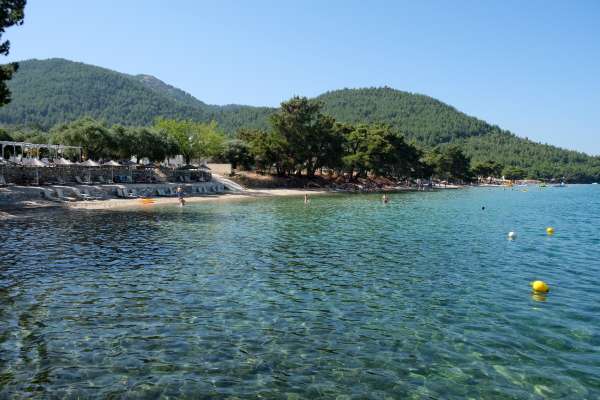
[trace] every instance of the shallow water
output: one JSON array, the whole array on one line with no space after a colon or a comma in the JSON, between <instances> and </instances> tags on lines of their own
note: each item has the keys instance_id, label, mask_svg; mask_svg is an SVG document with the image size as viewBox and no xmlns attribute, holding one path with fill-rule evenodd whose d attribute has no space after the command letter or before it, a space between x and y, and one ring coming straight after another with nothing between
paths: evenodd
<instances>
[{"instance_id":1,"label":"shallow water","mask_svg":"<svg viewBox=\"0 0 600 400\"><path fill-rule=\"evenodd\" d=\"M154 206L134 211L79 211L42 213L26 218L0 222L0 397L110 398L155 398L160 397L302 399L398 398L453 399L556 398L583 399L600 398L600 296L597 283L600 275L600 189L594 185L522 190L480 189L393 194L388 205L381 204L378 195L316 196L308 207L298 198L279 198L159 208ZM546 296L532 296L528 282L537 279L548 281L552 291ZM516 241L506 240L507 231L517 231ZM557 229L553 237L545 235L546 225Z\"/></svg>"}]
</instances>

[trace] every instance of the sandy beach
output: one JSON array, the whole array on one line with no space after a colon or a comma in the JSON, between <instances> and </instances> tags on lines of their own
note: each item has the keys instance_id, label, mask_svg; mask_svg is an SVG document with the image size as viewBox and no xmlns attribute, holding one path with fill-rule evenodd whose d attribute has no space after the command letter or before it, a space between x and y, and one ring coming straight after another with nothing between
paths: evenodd
<instances>
[{"instance_id":1,"label":"sandy beach","mask_svg":"<svg viewBox=\"0 0 600 400\"><path fill-rule=\"evenodd\" d=\"M198 196L185 196L186 204L206 202L217 202L268 197L301 196L306 194L315 195L334 194L334 192L323 190L283 189L257 189L243 192ZM180 203L177 197L160 197L159 198L117 199L111 199L91 201L79 201L66 204L69 208L76 209L126 209L142 207L149 207L159 205L175 205Z\"/></svg>"},{"instance_id":2,"label":"sandy beach","mask_svg":"<svg viewBox=\"0 0 600 400\"><path fill-rule=\"evenodd\" d=\"M145 197L125 199L121 198L106 198L98 200L57 201L49 201L38 197L40 188L30 187L14 187L1 189L4 196L0 198L0 220L26 215L35 210L47 209L96 210L116 210L142 208L165 205L176 205L180 202L177 197ZM241 200L248 200L273 197L303 196L307 194L311 196L322 195L332 195L342 193L361 193L350 191L337 191L325 189L291 189L283 188L257 189L247 189L243 191L196 195L186 195L185 200L187 204L207 202L223 202ZM381 192L396 192L415 191L415 188L403 187L388 187ZM435 190L444 189L456 189L461 187L450 185L444 187L435 187ZM18 194L20 197L5 196L10 192Z\"/></svg>"}]
</instances>

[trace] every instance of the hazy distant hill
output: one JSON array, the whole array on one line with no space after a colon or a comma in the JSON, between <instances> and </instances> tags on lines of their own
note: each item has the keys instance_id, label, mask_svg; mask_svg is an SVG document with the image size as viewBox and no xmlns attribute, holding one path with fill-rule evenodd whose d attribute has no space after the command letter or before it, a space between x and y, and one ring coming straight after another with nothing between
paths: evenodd
<instances>
[{"instance_id":1,"label":"hazy distant hill","mask_svg":"<svg viewBox=\"0 0 600 400\"><path fill-rule=\"evenodd\" d=\"M274 108L237 105L216 106L206 104L186 92L149 75L130 75L94 66L62 59L22 61L19 70L9 83L13 101L0 109L0 124L37 126L47 130L57 123L70 121L85 115L103 120L110 124L149 125L159 116L204 121L216 120L222 129L231 134L241 126L268 128L268 116L275 112ZM395 126L408 137L424 147L447 143L458 143L476 160L493 160L526 168L540 176L553 176L565 172L577 176L600 166L600 158L537 143L523 139L486 122L467 115L444 103L430 97L387 88L365 88L361 89L345 89L328 92L316 97L325 104L325 111L343 123L384 122Z\"/></svg>"}]
</instances>

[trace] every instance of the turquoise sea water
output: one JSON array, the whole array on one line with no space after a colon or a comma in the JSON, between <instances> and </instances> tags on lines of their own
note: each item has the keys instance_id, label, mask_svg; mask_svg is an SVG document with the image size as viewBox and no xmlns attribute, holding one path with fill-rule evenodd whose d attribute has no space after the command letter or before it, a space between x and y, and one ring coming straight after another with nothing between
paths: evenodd
<instances>
[{"instance_id":1,"label":"turquoise sea water","mask_svg":"<svg viewBox=\"0 0 600 400\"><path fill-rule=\"evenodd\" d=\"M119 398L410 399L539 399L548 398L591 399L600 397L600 187L572 186L565 188L529 188L529 192L482 188L426 193L391 194L391 203L383 206L378 195L349 195L314 197L308 207L297 197L196 204L183 207L151 207L130 211L41 212L24 218L0 222L0 398ZM529 282L536 279L547 281L552 290L546 297L532 296ZM518 232L517 241L507 241L508 231ZM554 226L556 235L547 237L545 227Z\"/></svg>"}]
</instances>

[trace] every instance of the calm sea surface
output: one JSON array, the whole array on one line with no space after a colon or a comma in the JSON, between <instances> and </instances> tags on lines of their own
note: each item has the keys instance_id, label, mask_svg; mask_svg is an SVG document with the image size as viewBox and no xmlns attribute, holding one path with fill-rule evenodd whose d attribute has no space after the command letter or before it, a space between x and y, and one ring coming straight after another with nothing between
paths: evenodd
<instances>
[{"instance_id":1,"label":"calm sea surface","mask_svg":"<svg viewBox=\"0 0 600 400\"><path fill-rule=\"evenodd\" d=\"M541 399L545 398L600 399L600 186L575 186L527 190L480 189L394 194L389 205L381 204L379 195L349 195L314 197L309 207L299 198L279 198L121 211L46 212L0 223L0 398L133 398L396 399ZM552 291L546 296L532 296L529 282L536 279L547 281ZM508 231L517 231L518 240L507 241ZM551 238L544 233L548 225L557 231Z\"/></svg>"}]
</instances>

